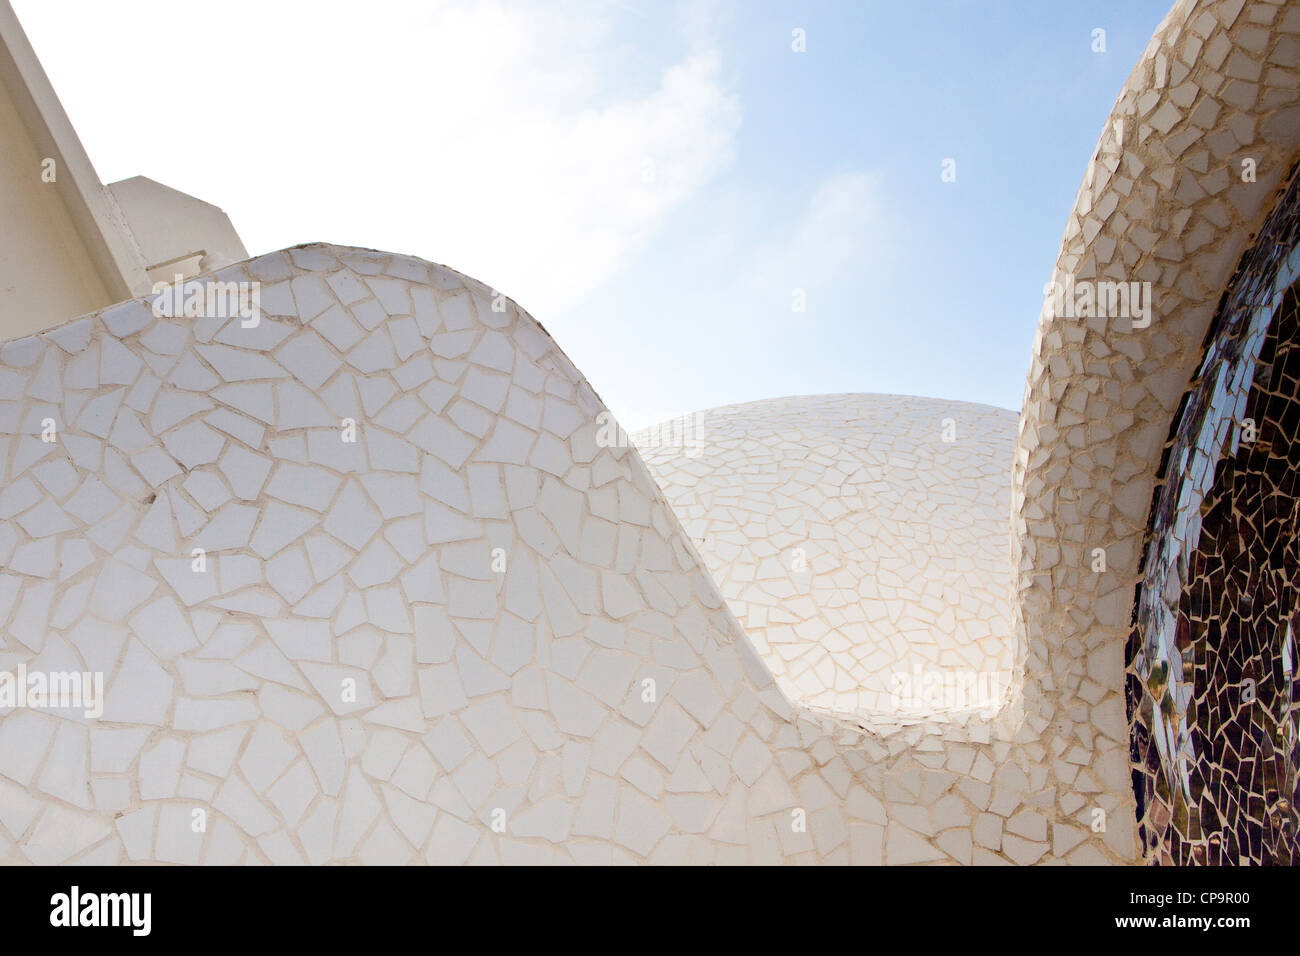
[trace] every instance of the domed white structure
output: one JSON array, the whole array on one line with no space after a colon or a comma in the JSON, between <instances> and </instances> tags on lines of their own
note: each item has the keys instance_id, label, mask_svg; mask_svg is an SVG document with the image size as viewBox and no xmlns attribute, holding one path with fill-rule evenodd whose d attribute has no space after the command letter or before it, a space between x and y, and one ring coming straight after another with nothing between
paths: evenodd
<instances>
[{"instance_id":1,"label":"domed white structure","mask_svg":"<svg viewBox=\"0 0 1300 956\"><path fill-rule=\"evenodd\" d=\"M967 403L888 395L834 395L777 399L721 408L694 415L687 441L676 441L672 423L633 436L639 451L748 636L792 701L877 727L918 719L947 719L1001 707L1011 686L1015 651L1011 630L1008 514L1016 416L1009 411Z\"/></svg>"}]
</instances>

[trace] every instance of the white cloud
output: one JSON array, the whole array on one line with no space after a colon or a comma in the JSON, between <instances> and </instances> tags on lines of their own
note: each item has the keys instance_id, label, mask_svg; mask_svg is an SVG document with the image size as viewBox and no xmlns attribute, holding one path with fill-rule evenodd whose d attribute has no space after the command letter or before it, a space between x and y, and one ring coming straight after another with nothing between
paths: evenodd
<instances>
[{"instance_id":1,"label":"white cloud","mask_svg":"<svg viewBox=\"0 0 1300 956\"><path fill-rule=\"evenodd\" d=\"M770 296L788 309L794 288L804 289L811 298L831 284L875 264L888 252L888 237L897 233L887 222L881 184L875 175L855 169L831 174L817 185L796 223L787 230L769 230L770 239L753 251L750 263L740 271L736 296L753 300Z\"/></svg>"},{"instance_id":2,"label":"white cloud","mask_svg":"<svg viewBox=\"0 0 1300 956\"><path fill-rule=\"evenodd\" d=\"M555 6L518 2L265 3L240 0L214 6L165 3L57 5L20 0L14 5L102 176L109 180L144 174L225 207L252 253L315 239L370 246L433 258L499 287L541 318L581 300L653 233L668 212L696 194L730 160L741 109L723 82L718 52L697 30L678 37L681 50L654 60L620 57L619 29L636 29L641 22L614 7L576 0Z\"/></svg>"}]
</instances>

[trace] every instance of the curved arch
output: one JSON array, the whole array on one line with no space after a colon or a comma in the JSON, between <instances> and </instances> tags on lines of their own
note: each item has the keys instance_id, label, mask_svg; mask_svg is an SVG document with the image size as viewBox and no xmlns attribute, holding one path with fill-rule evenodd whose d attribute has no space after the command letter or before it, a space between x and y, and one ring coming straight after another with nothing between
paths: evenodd
<instances>
[{"instance_id":1,"label":"curved arch","mask_svg":"<svg viewBox=\"0 0 1300 956\"><path fill-rule=\"evenodd\" d=\"M1025 710L1050 726L1049 748L1067 748L1077 743L1087 722L1108 728L1094 747L1090 763L1101 786L1133 803L1123 722L1123 658L1150 503L1170 422L1201 355L1201 346L1221 292L1260 225L1300 146L1300 93L1295 72L1277 67L1294 47L1295 17L1269 4L1180 0L1161 23L1115 105L1081 185L1051 281L1056 288L1109 281L1147 283L1152 321L1070 317L1046 301L1036 337L1021 418L1013 488L1013 566L1017 621L1026 662ZM1242 159L1254 159L1255 180L1243 181ZM1105 556L1105 572L1093 571L1096 555Z\"/></svg>"}]
</instances>

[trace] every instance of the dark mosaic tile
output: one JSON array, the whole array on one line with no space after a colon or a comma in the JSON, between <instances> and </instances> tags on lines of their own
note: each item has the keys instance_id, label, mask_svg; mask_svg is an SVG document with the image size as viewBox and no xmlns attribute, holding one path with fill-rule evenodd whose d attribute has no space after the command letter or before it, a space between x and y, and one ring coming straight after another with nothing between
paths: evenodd
<instances>
[{"instance_id":1,"label":"dark mosaic tile","mask_svg":"<svg viewBox=\"0 0 1300 956\"><path fill-rule=\"evenodd\" d=\"M1159 864L1292 864L1300 861L1300 820L1295 809L1300 776L1295 634L1300 627L1300 325L1300 284L1296 280L1300 226L1300 177L1294 177L1252 251L1245 257L1223 302L1200 369L1183 402L1163 459L1162 483L1153 507L1129 643L1127 689L1132 769L1141 837L1148 862Z\"/></svg>"}]
</instances>

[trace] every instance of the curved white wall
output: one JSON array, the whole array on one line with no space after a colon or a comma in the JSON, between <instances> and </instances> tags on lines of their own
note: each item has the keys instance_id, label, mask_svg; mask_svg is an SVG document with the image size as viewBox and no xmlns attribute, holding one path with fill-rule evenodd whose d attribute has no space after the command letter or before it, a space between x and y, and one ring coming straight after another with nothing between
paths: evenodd
<instances>
[{"instance_id":1,"label":"curved white wall","mask_svg":"<svg viewBox=\"0 0 1300 956\"><path fill-rule=\"evenodd\" d=\"M842 759L826 769L784 755L804 746L787 705L750 649L634 452L598 443L599 399L534 321L478 283L415 259L313 245L263 257L217 274L219 281L259 282L264 317L254 329L235 318L158 319L139 299L0 348L0 669L30 674L101 673L106 683L101 715L35 706L7 709L0 726L0 858L15 862L484 862L849 860L852 826L880 815Z\"/></svg>"}]
</instances>

